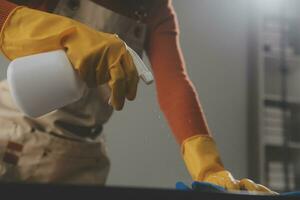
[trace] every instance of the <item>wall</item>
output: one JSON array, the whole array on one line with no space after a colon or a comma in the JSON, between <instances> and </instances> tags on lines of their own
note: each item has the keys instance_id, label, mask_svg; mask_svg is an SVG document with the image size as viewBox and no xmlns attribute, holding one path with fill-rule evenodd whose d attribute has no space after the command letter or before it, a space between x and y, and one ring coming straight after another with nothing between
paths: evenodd
<instances>
[{"instance_id":1,"label":"wall","mask_svg":"<svg viewBox=\"0 0 300 200\"><path fill-rule=\"evenodd\" d=\"M190 76L198 92L211 129L216 140L225 165L236 177L240 178L247 175L246 128L246 20L246 0L235 0L229 1L209 0L174 0L174 5L177 12L181 29L181 42ZM123 112L115 112L112 118L105 126L105 135L112 164L111 173L108 179L108 185L119 185L153 187L174 187L177 180L192 182L181 159L179 147L176 143L157 104L154 85L146 86L141 82L136 101L127 103ZM1 60L1 76L4 76L7 63Z\"/></svg>"}]
</instances>

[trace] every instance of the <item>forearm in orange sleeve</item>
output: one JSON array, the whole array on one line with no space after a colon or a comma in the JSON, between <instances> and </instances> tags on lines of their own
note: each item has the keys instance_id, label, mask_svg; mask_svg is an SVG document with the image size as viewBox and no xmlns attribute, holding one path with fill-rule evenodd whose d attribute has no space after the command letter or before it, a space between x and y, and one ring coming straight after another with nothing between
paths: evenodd
<instances>
[{"instance_id":1,"label":"forearm in orange sleeve","mask_svg":"<svg viewBox=\"0 0 300 200\"><path fill-rule=\"evenodd\" d=\"M17 5L8 1L4 0L0 0L0 28L2 31L2 28L5 22L9 15L17 6Z\"/></svg>"},{"instance_id":2,"label":"forearm in orange sleeve","mask_svg":"<svg viewBox=\"0 0 300 200\"><path fill-rule=\"evenodd\" d=\"M147 51L154 75L156 86L159 104L177 140L181 144L186 139L198 134L209 135L209 129L195 89L187 74L184 61L179 42L178 24L177 21L176 16L170 3L169 2L168 6L157 10L157 15L158 21L150 22L150 31L149 40Z\"/></svg>"}]
</instances>

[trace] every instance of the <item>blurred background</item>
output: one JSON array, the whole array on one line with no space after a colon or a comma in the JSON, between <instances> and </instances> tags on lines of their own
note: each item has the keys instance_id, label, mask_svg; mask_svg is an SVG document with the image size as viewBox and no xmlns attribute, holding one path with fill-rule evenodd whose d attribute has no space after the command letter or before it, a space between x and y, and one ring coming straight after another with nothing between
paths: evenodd
<instances>
[{"instance_id":1,"label":"blurred background","mask_svg":"<svg viewBox=\"0 0 300 200\"><path fill-rule=\"evenodd\" d=\"M233 0L229 1L209 0L172 0L177 14L181 32L180 39L187 66L188 73L195 86L198 93L212 133L215 138L225 166L237 178L248 177L278 191L300 190L300 172L299 168L300 160L300 84L300 14L297 10L300 6L300 1L294 0ZM111 119L105 126L105 131L104 135L107 142L107 148L112 164L111 170L108 180L108 185L121 186L131 186L163 188L174 188L177 181L184 181L188 183L192 181L186 170L180 154L180 149L173 136L158 106L154 85L146 86L141 82L136 101L127 103L124 110L120 112L115 112ZM7 61L1 57L1 79L5 78Z\"/></svg>"}]
</instances>

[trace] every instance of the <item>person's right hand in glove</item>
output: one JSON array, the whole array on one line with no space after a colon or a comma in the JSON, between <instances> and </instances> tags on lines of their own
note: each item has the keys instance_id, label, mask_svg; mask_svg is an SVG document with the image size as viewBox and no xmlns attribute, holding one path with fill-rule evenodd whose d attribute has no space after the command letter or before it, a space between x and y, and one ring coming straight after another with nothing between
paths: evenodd
<instances>
[{"instance_id":1,"label":"person's right hand in glove","mask_svg":"<svg viewBox=\"0 0 300 200\"><path fill-rule=\"evenodd\" d=\"M111 90L110 104L117 110L121 110L127 97L128 100L134 100L136 95L139 78L131 56L126 47L126 44L116 35L96 31L74 20L65 17L36 10L25 7L17 7L10 12L2 28L0 37L1 49L3 53L8 59L12 60L19 57L50 51L60 49L64 49L70 61L81 77L89 87L95 87L101 84L108 83Z\"/></svg>"}]
</instances>

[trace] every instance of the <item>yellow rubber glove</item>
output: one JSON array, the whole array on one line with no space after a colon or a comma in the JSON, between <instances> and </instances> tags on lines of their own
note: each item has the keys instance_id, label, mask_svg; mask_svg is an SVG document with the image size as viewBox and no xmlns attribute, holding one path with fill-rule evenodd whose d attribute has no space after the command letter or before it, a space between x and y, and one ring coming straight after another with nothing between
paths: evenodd
<instances>
[{"instance_id":1,"label":"yellow rubber glove","mask_svg":"<svg viewBox=\"0 0 300 200\"><path fill-rule=\"evenodd\" d=\"M136 97L137 85L139 80L137 71L134 65L131 55L127 50L126 45L118 36L97 31L89 27L74 20L61 16L40 11L24 7L17 7L8 17L1 31L0 40L2 53L10 60L23 56L60 49L64 49L70 61L75 69L78 70L79 74L89 87L94 87L101 84L108 83L111 90L111 95L110 104L117 110L122 109L126 98L131 101Z\"/></svg>"},{"instance_id":2,"label":"yellow rubber glove","mask_svg":"<svg viewBox=\"0 0 300 200\"><path fill-rule=\"evenodd\" d=\"M276 193L262 185L256 184L252 181L248 179L237 180L233 177L231 173L224 168L217 150L216 145L213 139L209 136L196 135L186 139L182 144L182 155L188 170L192 177L194 181L209 182L223 187L228 190L234 191L235 190L244 190L267 193L276 194Z\"/></svg>"}]
</instances>

